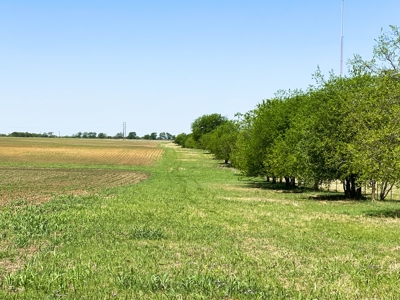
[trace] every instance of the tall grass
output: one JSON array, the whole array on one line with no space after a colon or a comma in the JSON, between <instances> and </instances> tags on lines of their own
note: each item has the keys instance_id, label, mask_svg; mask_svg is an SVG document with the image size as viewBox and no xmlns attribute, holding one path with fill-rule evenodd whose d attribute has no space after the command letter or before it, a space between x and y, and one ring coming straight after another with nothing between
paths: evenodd
<instances>
[{"instance_id":1,"label":"tall grass","mask_svg":"<svg viewBox=\"0 0 400 300\"><path fill-rule=\"evenodd\" d=\"M103 190L95 195L77 196L60 196L40 205L29 205L21 201L0 209L0 299L254 299L398 299L397 287L400 277L400 238L398 213L400 209L399 202L346 201L336 197L316 197L315 192L294 193L256 179L243 178L232 168L224 168L209 155L196 150L188 150L166 145L163 159L156 165L142 169L152 173L151 178L138 184Z\"/></svg>"}]
</instances>

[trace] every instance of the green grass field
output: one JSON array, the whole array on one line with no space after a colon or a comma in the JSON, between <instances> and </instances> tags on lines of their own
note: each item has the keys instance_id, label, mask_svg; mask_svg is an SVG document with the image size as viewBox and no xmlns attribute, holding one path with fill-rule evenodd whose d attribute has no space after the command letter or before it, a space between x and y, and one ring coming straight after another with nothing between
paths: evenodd
<instances>
[{"instance_id":1,"label":"green grass field","mask_svg":"<svg viewBox=\"0 0 400 300\"><path fill-rule=\"evenodd\" d=\"M55 192L44 201L32 202L20 198L0 206L0 299L398 299L400 274L400 202L394 201L373 202L343 200L334 193L305 191L296 193L281 186L243 177L235 169L225 167L209 155L197 150L182 149L164 142L160 147L163 157L146 164L123 163L114 165L93 161L94 167L82 160L56 162L35 160L31 167L72 169L85 172L89 169L146 173L150 177L137 183L108 186L104 183L83 193ZM0 161L0 172L5 172L4 168L30 168L29 160L9 158L8 162ZM0 176L0 189L4 188L6 180ZM21 174L21 183L26 181ZM87 146L74 145L78 148Z\"/></svg>"}]
</instances>

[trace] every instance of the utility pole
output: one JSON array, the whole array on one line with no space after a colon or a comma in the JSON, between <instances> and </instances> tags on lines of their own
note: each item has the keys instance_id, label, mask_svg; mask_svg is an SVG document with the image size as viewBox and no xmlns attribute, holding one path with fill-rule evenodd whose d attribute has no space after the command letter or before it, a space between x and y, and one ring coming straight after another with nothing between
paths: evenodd
<instances>
[{"instance_id":1,"label":"utility pole","mask_svg":"<svg viewBox=\"0 0 400 300\"><path fill-rule=\"evenodd\" d=\"M344 16L344 0L342 0L341 18L341 41L340 58L340 76L344 75L343 74L343 50L344 36L343 32L344 32L343 22Z\"/></svg>"},{"instance_id":2,"label":"utility pole","mask_svg":"<svg viewBox=\"0 0 400 300\"><path fill-rule=\"evenodd\" d=\"M123 136L123 140L125 140L126 134L126 122L123 122L123 133L122 131Z\"/></svg>"}]
</instances>

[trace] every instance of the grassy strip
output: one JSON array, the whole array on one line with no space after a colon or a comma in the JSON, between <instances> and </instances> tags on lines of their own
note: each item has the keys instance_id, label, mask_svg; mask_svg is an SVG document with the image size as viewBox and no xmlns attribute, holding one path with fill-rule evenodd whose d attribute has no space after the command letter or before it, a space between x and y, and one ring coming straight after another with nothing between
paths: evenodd
<instances>
[{"instance_id":1,"label":"grassy strip","mask_svg":"<svg viewBox=\"0 0 400 300\"><path fill-rule=\"evenodd\" d=\"M0 288L0 299L51 299L55 298L74 299L159 299L180 298L201 299L313 299L351 299L362 298L395 299L399 296L396 289L400 275L400 238L398 213L400 209L398 202L363 202L312 200L313 192L284 193L275 186L239 177L232 169L222 167L208 155L192 150L166 148L163 160L156 166L146 168L153 174L150 179L135 185L105 190L97 195L60 197L40 205L26 205L19 203L1 209L0 216Z\"/></svg>"}]
</instances>

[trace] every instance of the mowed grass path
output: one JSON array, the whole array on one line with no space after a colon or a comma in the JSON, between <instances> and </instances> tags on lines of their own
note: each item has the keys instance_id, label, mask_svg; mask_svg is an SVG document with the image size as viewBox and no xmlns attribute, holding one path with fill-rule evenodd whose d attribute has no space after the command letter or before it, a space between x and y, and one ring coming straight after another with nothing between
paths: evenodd
<instances>
[{"instance_id":1,"label":"mowed grass path","mask_svg":"<svg viewBox=\"0 0 400 300\"><path fill-rule=\"evenodd\" d=\"M170 144L164 144L164 157L157 165L140 168L152 174L149 179L133 185L103 189L95 194L58 196L40 205L26 205L19 203L0 208L0 299L274 299L398 299L398 285L400 278L400 236L398 215L400 208L399 202L366 202L309 200L315 193L284 193L276 186L240 177L233 169L221 167L211 156L195 150L180 149Z\"/></svg>"}]
</instances>

